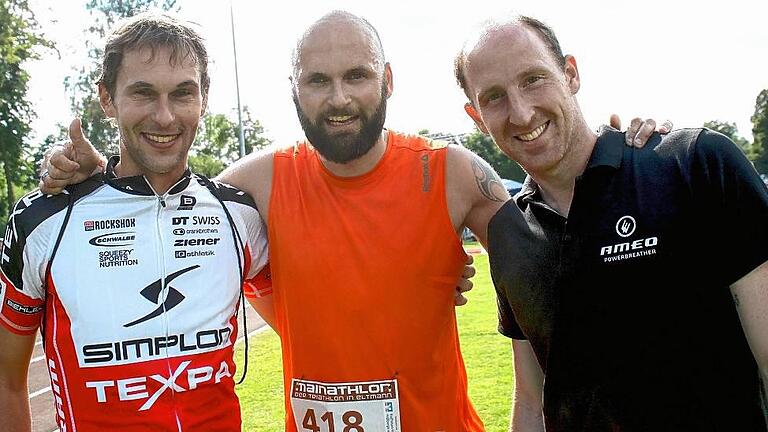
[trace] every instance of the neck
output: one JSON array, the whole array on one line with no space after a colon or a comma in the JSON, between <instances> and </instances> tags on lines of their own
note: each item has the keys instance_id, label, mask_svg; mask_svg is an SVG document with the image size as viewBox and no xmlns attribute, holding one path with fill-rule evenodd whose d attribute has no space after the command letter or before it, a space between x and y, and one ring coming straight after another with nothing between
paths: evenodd
<instances>
[{"instance_id":1,"label":"neck","mask_svg":"<svg viewBox=\"0 0 768 432\"><path fill-rule=\"evenodd\" d=\"M330 161L320 156L320 158L324 166L335 175L341 177L354 177L363 175L374 169L385 153L387 146L387 140L388 134L386 130L382 131L373 147L364 155L354 160L344 163L338 163Z\"/></svg>"},{"instance_id":2,"label":"neck","mask_svg":"<svg viewBox=\"0 0 768 432\"><path fill-rule=\"evenodd\" d=\"M530 173L533 179L539 187L543 200L560 214L567 218L573 198L576 178L584 172L597 140L597 136L584 122L570 137L571 144L561 161L551 169L538 173Z\"/></svg>"},{"instance_id":3,"label":"neck","mask_svg":"<svg viewBox=\"0 0 768 432\"><path fill-rule=\"evenodd\" d=\"M119 177L143 176L146 180L154 192L159 196L164 195L173 185L177 183L182 176L186 168L182 166L181 170L175 169L171 172L160 174L150 174L132 169L121 162L114 166L114 173Z\"/></svg>"}]
</instances>

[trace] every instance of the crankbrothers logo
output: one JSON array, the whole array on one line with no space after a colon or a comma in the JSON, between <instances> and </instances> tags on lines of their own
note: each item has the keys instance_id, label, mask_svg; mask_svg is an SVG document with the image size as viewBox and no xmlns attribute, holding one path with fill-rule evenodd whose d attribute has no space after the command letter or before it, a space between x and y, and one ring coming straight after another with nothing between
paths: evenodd
<instances>
[{"instance_id":1,"label":"crankbrothers logo","mask_svg":"<svg viewBox=\"0 0 768 432\"><path fill-rule=\"evenodd\" d=\"M200 267L198 264L173 273L164 278L164 282L159 279L141 290L140 294L148 300L155 304L160 303L160 294L164 285L167 289L167 293L165 298L161 304L155 310L140 318L124 325L127 328L144 322L161 315L164 311L168 311L175 307L183 301L185 296L170 284L174 279L183 274Z\"/></svg>"},{"instance_id":2,"label":"crankbrothers logo","mask_svg":"<svg viewBox=\"0 0 768 432\"><path fill-rule=\"evenodd\" d=\"M656 247L658 244L658 237L654 236L635 240L622 242L600 248L600 256L603 257L603 262L614 262L657 254ZM635 233L637 226L636 220L631 216L627 215L619 218L615 226L616 233L623 238L627 238L631 236Z\"/></svg>"},{"instance_id":3,"label":"crankbrothers logo","mask_svg":"<svg viewBox=\"0 0 768 432\"><path fill-rule=\"evenodd\" d=\"M94 246L105 247L123 247L133 245L136 236L135 232L118 232L116 233L112 233L104 234L94 237L89 240L89 243Z\"/></svg>"}]
</instances>

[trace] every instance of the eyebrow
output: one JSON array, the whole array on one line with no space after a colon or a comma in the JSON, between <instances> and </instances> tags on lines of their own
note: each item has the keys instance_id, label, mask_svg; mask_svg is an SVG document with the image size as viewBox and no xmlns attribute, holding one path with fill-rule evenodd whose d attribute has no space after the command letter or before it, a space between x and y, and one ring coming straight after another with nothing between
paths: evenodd
<instances>
[{"instance_id":1,"label":"eyebrow","mask_svg":"<svg viewBox=\"0 0 768 432\"><path fill-rule=\"evenodd\" d=\"M345 74L354 73L370 74L371 70L369 67L364 66L360 65L362 66L357 66L352 68L348 70Z\"/></svg>"},{"instance_id":2,"label":"eyebrow","mask_svg":"<svg viewBox=\"0 0 768 432\"><path fill-rule=\"evenodd\" d=\"M144 89L153 89L154 87L153 85L147 82L143 81L137 81L127 86L127 90ZM187 80L180 83L175 88L183 88L188 87L199 88L199 84L193 80Z\"/></svg>"}]
</instances>

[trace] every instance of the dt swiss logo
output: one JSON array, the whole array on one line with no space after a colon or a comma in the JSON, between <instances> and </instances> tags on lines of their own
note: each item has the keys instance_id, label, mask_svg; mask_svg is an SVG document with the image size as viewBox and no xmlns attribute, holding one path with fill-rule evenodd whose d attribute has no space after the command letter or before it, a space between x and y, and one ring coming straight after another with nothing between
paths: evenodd
<instances>
[{"instance_id":1,"label":"dt swiss logo","mask_svg":"<svg viewBox=\"0 0 768 432\"><path fill-rule=\"evenodd\" d=\"M177 209L178 210L192 210L196 203L196 198L192 196L185 195L181 195L180 198L180 203Z\"/></svg>"},{"instance_id":2,"label":"dt swiss logo","mask_svg":"<svg viewBox=\"0 0 768 432\"><path fill-rule=\"evenodd\" d=\"M175 307L183 301L185 297L182 293L170 285L171 281L183 274L199 267L199 265L196 265L180 270L169 275L161 283L161 279L157 280L141 290L140 294L148 300L155 304L160 303L160 296L163 285L167 287L167 295L158 308L146 315L136 320L124 325L125 328L131 327L161 315L164 311L168 311Z\"/></svg>"},{"instance_id":3,"label":"dt swiss logo","mask_svg":"<svg viewBox=\"0 0 768 432\"><path fill-rule=\"evenodd\" d=\"M636 228L636 223L635 219L631 216L626 215L620 218L616 225L616 231L618 235L625 238L631 236L634 232Z\"/></svg>"}]
</instances>

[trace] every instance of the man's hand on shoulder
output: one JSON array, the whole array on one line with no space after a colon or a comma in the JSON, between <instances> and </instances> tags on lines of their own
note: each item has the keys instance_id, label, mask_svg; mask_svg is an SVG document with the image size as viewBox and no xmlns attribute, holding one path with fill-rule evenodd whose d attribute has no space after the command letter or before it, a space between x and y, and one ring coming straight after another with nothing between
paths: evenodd
<instances>
[{"instance_id":1,"label":"man's hand on shoulder","mask_svg":"<svg viewBox=\"0 0 768 432\"><path fill-rule=\"evenodd\" d=\"M463 272L456 288L455 298L454 301L456 306L464 306L469 300L463 295L474 287L471 279L476 273L476 269L473 264L474 260L472 255L468 253Z\"/></svg>"},{"instance_id":2,"label":"man's hand on shoulder","mask_svg":"<svg viewBox=\"0 0 768 432\"><path fill-rule=\"evenodd\" d=\"M39 187L42 192L48 194L60 194L66 186L82 182L95 173L101 171L106 165L106 159L100 155L88 140L84 136L79 118L74 119L69 126L69 140L63 144L52 147L46 154L41 164L41 169Z\"/></svg>"},{"instance_id":3,"label":"man's hand on shoulder","mask_svg":"<svg viewBox=\"0 0 768 432\"><path fill-rule=\"evenodd\" d=\"M650 138L654 132L665 134L669 133L673 129L673 124L670 120L666 120L657 127L655 120L651 119L643 119L636 117L631 120L630 125L627 130L625 136L626 145L642 148ZM618 115L612 113L609 123L611 127L617 130L621 130L621 121Z\"/></svg>"}]
</instances>

